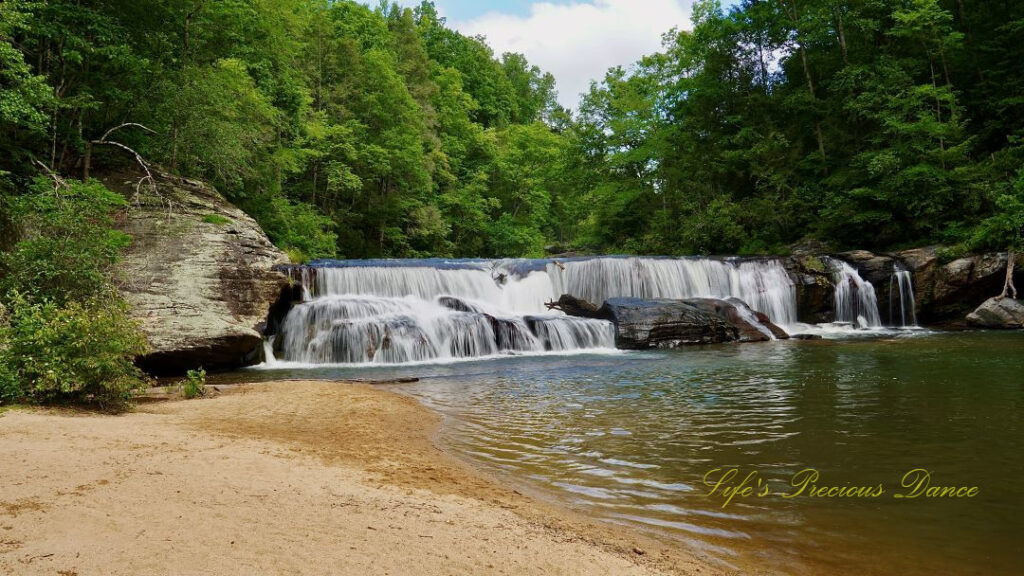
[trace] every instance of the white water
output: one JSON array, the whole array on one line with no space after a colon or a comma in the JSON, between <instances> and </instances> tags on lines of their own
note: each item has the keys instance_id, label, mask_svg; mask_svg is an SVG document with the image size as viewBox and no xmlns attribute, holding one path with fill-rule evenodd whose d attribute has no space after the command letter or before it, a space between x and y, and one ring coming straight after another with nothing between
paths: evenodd
<instances>
[{"instance_id":1,"label":"white water","mask_svg":"<svg viewBox=\"0 0 1024 576\"><path fill-rule=\"evenodd\" d=\"M732 297L741 299L753 309L768 315L774 323L785 326L796 322L796 290L781 262L776 260L737 261L710 259L599 258L565 264L565 271L557 270L552 279L558 294L569 294L598 304L611 297L622 297L682 299L704 297L725 299ZM549 265L549 276L554 267Z\"/></svg>"},{"instance_id":2,"label":"white water","mask_svg":"<svg viewBox=\"0 0 1024 576\"><path fill-rule=\"evenodd\" d=\"M777 338L768 327L761 323L752 309L742 300L735 298L730 298L729 302L735 306L740 317L746 322L755 328L770 340L776 340Z\"/></svg>"},{"instance_id":3,"label":"white water","mask_svg":"<svg viewBox=\"0 0 1024 576\"><path fill-rule=\"evenodd\" d=\"M826 259L833 269L835 288L835 314L837 323L847 322L858 328L877 328L883 326L878 308L876 292L872 284L861 277L855 268L845 262L834 259Z\"/></svg>"},{"instance_id":4,"label":"white water","mask_svg":"<svg viewBox=\"0 0 1024 576\"><path fill-rule=\"evenodd\" d=\"M891 323L896 326L905 327L917 327L914 292L912 278L912 274L896 261L893 273L890 279L890 287L889 308Z\"/></svg>"},{"instance_id":5,"label":"white water","mask_svg":"<svg viewBox=\"0 0 1024 576\"><path fill-rule=\"evenodd\" d=\"M796 290L780 260L727 260L700 258L638 258L634 257L557 261L438 261L346 262L334 267L303 268L291 277L303 285L303 302L291 310L282 324L278 359L268 350L268 362L368 365L442 362L514 354L571 353L614 350L614 327L607 321L569 317L548 311L544 304L567 293L601 305L607 298L622 297L682 299L704 297L741 300L740 313L770 337L775 338L757 320L754 311L768 315L773 322L784 327L797 325ZM832 260L837 279L837 319L851 321L862 315L864 326L881 326L873 289L848 265Z\"/></svg>"}]
</instances>

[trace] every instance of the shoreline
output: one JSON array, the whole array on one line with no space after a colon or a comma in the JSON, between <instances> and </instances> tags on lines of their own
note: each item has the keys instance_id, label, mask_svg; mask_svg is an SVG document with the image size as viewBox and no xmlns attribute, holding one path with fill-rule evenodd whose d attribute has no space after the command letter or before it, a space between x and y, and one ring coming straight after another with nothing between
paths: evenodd
<instances>
[{"instance_id":1,"label":"shoreline","mask_svg":"<svg viewBox=\"0 0 1024 576\"><path fill-rule=\"evenodd\" d=\"M0 413L0 458L9 464L0 473L0 572L27 574L178 574L182 573L395 574L728 574L711 559L625 527L596 520L521 491L439 447L441 416L409 396L362 383L284 381L234 386L212 399L140 404L135 412L119 416L85 414L63 410L21 409Z\"/></svg>"}]
</instances>

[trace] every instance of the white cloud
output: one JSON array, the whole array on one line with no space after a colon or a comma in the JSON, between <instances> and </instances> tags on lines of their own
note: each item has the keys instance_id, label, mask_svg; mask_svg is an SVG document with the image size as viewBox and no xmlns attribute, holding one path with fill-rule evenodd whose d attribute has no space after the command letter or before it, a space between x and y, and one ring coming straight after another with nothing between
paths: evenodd
<instances>
[{"instance_id":1,"label":"white cloud","mask_svg":"<svg viewBox=\"0 0 1024 576\"><path fill-rule=\"evenodd\" d=\"M532 63L553 74L558 84L560 102L571 109L577 105L580 94L588 90L590 80L601 80L608 68L619 65L626 66L661 48L661 35L674 27L690 29L690 1L672 0L596 0L568 4L534 3L526 17L492 12L464 22L448 22L453 27L467 35L483 35L498 55L507 52L521 52Z\"/></svg>"}]
</instances>

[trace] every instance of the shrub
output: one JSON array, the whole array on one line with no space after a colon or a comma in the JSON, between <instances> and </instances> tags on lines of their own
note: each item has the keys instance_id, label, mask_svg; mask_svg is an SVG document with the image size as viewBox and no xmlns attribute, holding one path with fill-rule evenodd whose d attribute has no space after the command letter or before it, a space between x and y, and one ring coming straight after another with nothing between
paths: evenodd
<instances>
[{"instance_id":1,"label":"shrub","mask_svg":"<svg viewBox=\"0 0 1024 576\"><path fill-rule=\"evenodd\" d=\"M132 392L144 384L144 376L133 364L134 357L147 352L147 343L128 314L126 305L122 301L90 299L84 302L70 302L60 305L50 300L33 302L16 292L7 296L10 307L8 321L0 326L0 394L4 401L50 402L66 400L97 404L103 408L122 408L129 402Z\"/></svg>"},{"instance_id":2,"label":"shrub","mask_svg":"<svg viewBox=\"0 0 1024 576\"><path fill-rule=\"evenodd\" d=\"M12 291L18 291L29 299L40 301L46 299L62 304L68 301L82 301L110 292L112 268L121 250L131 241L128 236L111 228L112 221L110 214L116 209L125 205L125 200L96 181L87 183L73 182L56 192L50 182L40 179L23 195L12 200L12 215L24 231L19 241L9 252L0 254L0 296Z\"/></svg>"},{"instance_id":3,"label":"shrub","mask_svg":"<svg viewBox=\"0 0 1024 576\"><path fill-rule=\"evenodd\" d=\"M186 374L186 379L180 383L180 389L183 396L188 399L196 398L205 394L206 372L201 366L198 370L188 370Z\"/></svg>"},{"instance_id":4,"label":"shrub","mask_svg":"<svg viewBox=\"0 0 1024 576\"><path fill-rule=\"evenodd\" d=\"M210 213L212 214L207 214L202 217L202 222L221 226L225 226L230 224L233 222L231 220L221 215Z\"/></svg>"}]
</instances>

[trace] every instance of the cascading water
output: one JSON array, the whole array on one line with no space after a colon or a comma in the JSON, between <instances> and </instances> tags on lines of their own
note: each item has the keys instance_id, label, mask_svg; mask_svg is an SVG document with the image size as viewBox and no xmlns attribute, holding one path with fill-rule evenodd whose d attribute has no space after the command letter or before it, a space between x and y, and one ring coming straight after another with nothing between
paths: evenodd
<instances>
[{"instance_id":1,"label":"cascading water","mask_svg":"<svg viewBox=\"0 0 1024 576\"><path fill-rule=\"evenodd\" d=\"M896 326L905 327L912 327L917 326L916 313L916 305L914 295L912 276L911 272L907 270L898 262L894 262L894 269L890 281L890 287L889 308L891 323Z\"/></svg>"},{"instance_id":2,"label":"cascading water","mask_svg":"<svg viewBox=\"0 0 1024 576\"><path fill-rule=\"evenodd\" d=\"M837 322L847 322L861 328L874 328L882 326L875 289L871 283L863 279L854 267L847 263L836 259L826 259L833 269L835 289L835 314Z\"/></svg>"},{"instance_id":3,"label":"cascading water","mask_svg":"<svg viewBox=\"0 0 1024 576\"><path fill-rule=\"evenodd\" d=\"M662 298L737 298L750 306L743 311L767 314L777 325L797 325L796 289L780 259L756 259L601 257L557 260L438 260L326 261L291 271L293 280L302 283L302 302L292 309L282 323L275 345L279 360L304 363L387 364L550 352L565 352L614 348L614 327L607 321L571 317L548 311L544 304L567 293L598 304L611 297ZM880 325L873 291L850 266L837 264L837 318L851 322L863 315L866 325ZM861 302L867 295L872 303Z\"/></svg>"},{"instance_id":4,"label":"cascading water","mask_svg":"<svg viewBox=\"0 0 1024 576\"><path fill-rule=\"evenodd\" d=\"M768 315L777 325L791 325L796 323L796 290L780 260L758 260L740 261L699 258L670 259L666 258L599 258L567 263L553 275L550 267L557 294L569 294L596 303L615 297L657 298L680 299L706 297L723 299L733 297L741 299L753 309Z\"/></svg>"}]
</instances>

